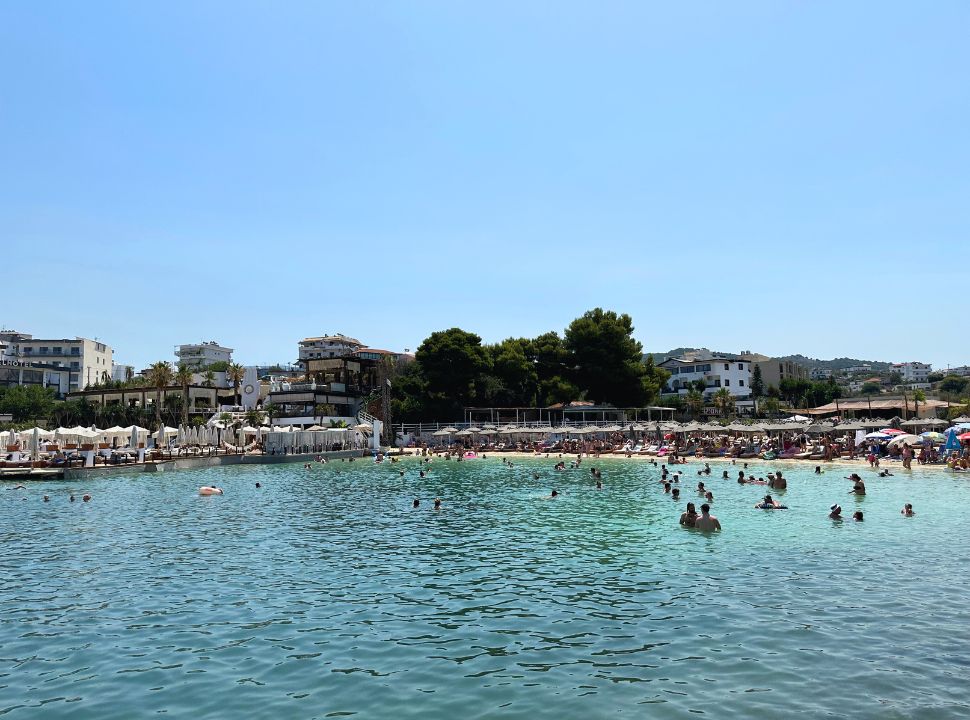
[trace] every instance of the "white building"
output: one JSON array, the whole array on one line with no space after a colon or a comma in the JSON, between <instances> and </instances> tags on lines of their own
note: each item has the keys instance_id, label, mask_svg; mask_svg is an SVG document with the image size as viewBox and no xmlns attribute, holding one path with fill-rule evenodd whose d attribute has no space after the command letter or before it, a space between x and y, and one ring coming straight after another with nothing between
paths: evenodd
<instances>
[{"instance_id":1,"label":"white building","mask_svg":"<svg viewBox=\"0 0 970 720\"><path fill-rule=\"evenodd\" d=\"M903 383L907 384L916 383L924 383L928 382L928 377L932 370L932 365L913 361L899 364L893 364L893 370L898 371L902 376Z\"/></svg>"},{"instance_id":2,"label":"white building","mask_svg":"<svg viewBox=\"0 0 970 720\"><path fill-rule=\"evenodd\" d=\"M71 339L36 339L28 334L5 331L0 333L0 341L7 345L6 353L8 358L37 363L56 369L65 369L69 371L69 391L75 391L111 379L113 362L113 352L111 348L98 340L78 337Z\"/></svg>"},{"instance_id":3,"label":"white building","mask_svg":"<svg viewBox=\"0 0 970 720\"><path fill-rule=\"evenodd\" d=\"M750 386L752 362L737 356L714 356L704 357L690 355L678 358L669 358L658 365L671 373L665 390L685 395L689 392L692 383L699 381L704 383L704 395L708 396L725 387L736 397L742 398L750 395Z\"/></svg>"},{"instance_id":4,"label":"white building","mask_svg":"<svg viewBox=\"0 0 970 720\"><path fill-rule=\"evenodd\" d=\"M822 380L826 380L832 376L832 370L829 368L815 366L810 370L810 379L814 381Z\"/></svg>"},{"instance_id":5,"label":"white building","mask_svg":"<svg viewBox=\"0 0 970 720\"><path fill-rule=\"evenodd\" d=\"M214 341L193 344L187 344L179 345L175 352L177 364L181 364L194 368L202 368L217 362L231 363L233 349L222 346Z\"/></svg>"},{"instance_id":6,"label":"white building","mask_svg":"<svg viewBox=\"0 0 970 720\"><path fill-rule=\"evenodd\" d=\"M350 356L366 347L358 340L338 333L333 335L306 338L300 341L298 346L299 356L299 362L311 359L334 358Z\"/></svg>"},{"instance_id":7,"label":"white building","mask_svg":"<svg viewBox=\"0 0 970 720\"><path fill-rule=\"evenodd\" d=\"M111 380L115 382L124 382L133 377L135 373L134 366L122 364L112 363Z\"/></svg>"}]
</instances>

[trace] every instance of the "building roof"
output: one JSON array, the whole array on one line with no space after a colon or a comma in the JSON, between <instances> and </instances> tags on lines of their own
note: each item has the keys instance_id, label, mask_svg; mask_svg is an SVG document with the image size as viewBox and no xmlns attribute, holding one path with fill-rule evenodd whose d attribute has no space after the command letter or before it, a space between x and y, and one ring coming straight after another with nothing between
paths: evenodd
<instances>
[{"instance_id":1,"label":"building roof","mask_svg":"<svg viewBox=\"0 0 970 720\"><path fill-rule=\"evenodd\" d=\"M363 343L356 339L339 333L335 334L315 337L307 337L300 341L301 344L323 341L340 342L353 345L363 346Z\"/></svg>"}]
</instances>

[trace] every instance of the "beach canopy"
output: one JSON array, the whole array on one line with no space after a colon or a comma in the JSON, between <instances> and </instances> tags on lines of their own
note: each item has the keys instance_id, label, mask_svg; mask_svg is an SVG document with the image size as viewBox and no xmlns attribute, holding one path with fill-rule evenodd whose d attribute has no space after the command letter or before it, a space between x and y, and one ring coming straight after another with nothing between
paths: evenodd
<instances>
[{"instance_id":1,"label":"beach canopy","mask_svg":"<svg viewBox=\"0 0 970 720\"><path fill-rule=\"evenodd\" d=\"M874 439L883 440L890 439L893 435L882 432L872 432L865 435L865 439Z\"/></svg>"},{"instance_id":2,"label":"beach canopy","mask_svg":"<svg viewBox=\"0 0 970 720\"><path fill-rule=\"evenodd\" d=\"M893 428L885 428L880 430L881 433L891 435L898 435L905 434L905 431Z\"/></svg>"},{"instance_id":3,"label":"beach canopy","mask_svg":"<svg viewBox=\"0 0 970 720\"><path fill-rule=\"evenodd\" d=\"M909 434L902 434L894 437L892 441L888 443L888 447L892 448L907 445L921 444L921 439L917 436Z\"/></svg>"},{"instance_id":4,"label":"beach canopy","mask_svg":"<svg viewBox=\"0 0 970 720\"><path fill-rule=\"evenodd\" d=\"M921 433L920 437L927 439L934 442L942 442L945 440L945 436L942 433L934 431L930 431Z\"/></svg>"},{"instance_id":5,"label":"beach canopy","mask_svg":"<svg viewBox=\"0 0 970 720\"><path fill-rule=\"evenodd\" d=\"M970 441L970 432L967 432L956 436L958 437L956 438L962 442Z\"/></svg>"},{"instance_id":6,"label":"beach canopy","mask_svg":"<svg viewBox=\"0 0 970 720\"><path fill-rule=\"evenodd\" d=\"M944 452L957 451L961 449L960 441L958 438L958 432L956 429L952 428L945 432L946 440L943 450Z\"/></svg>"}]
</instances>

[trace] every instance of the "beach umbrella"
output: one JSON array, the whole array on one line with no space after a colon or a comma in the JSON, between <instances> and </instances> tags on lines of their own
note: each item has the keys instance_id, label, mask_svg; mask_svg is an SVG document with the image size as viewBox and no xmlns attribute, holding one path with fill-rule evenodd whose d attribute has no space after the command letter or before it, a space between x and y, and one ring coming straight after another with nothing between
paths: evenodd
<instances>
[{"instance_id":1,"label":"beach umbrella","mask_svg":"<svg viewBox=\"0 0 970 720\"><path fill-rule=\"evenodd\" d=\"M39 432L40 428L35 427L32 432L30 438L30 455L32 460L37 460L39 453L40 434Z\"/></svg>"},{"instance_id":2,"label":"beach umbrella","mask_svg":"<svg viewBox=\"0 0 970 720\"><path fill-rule=\"evenodd\" d=\"M905 431L893 428L885 428L880 430L881 433L891 435L896 435L905 434Z\"/></svg>"},{"instance_id":3,"label":"beach umbrella","mask_svg":"<svg viewBox=\"0 0 970 720\"><path fill-rule=\"evenodd\" d=\"M954 425L953 428L960 430L970 430L970 422L962 422Z\"/></svg>"},{"instance_id":4,"label":"beach umbrella","mask_svg":"<svg viewBox=\"0 0 970 720\"><path fill-rule=\"evenodd\" d=\"M934 431L930 431L921 433L920 437L929 440L933 442L942 442L945 440L945 436L942 433Z\"/></svg>"},{"instance_id":5,"label":"beach umbrella","mask_svg":"<svg viewBox=\"0 0 970 720\"><path fill-rule=\"evenodd\" d=\"M870 439L885 440L890 439L893 435L880 432L872 432L865 435L865 439Z\"/></svg>"},{"instance_id":6,"label":"beach umbrella","mask_svg":"<svg viewBox=\"0 0 970 720\"><path fill-rule=\"evenodd\" d=\"M137 426L133 425L130 428L129 447L133 449L138 447L139 442L139 435Z\"/></svg>"},{"instance_id":7,"label":"beach umbrella","mask_svg":"<svg viewBox=\"0 0 970 720\"><path fill-rule=\"evenodd\" d=\"M894 437L893 440L888 443L888 447L899 447L905 445L912 445L921 444L921 440L918 436L910 434L902 434Z\"/></svg>"},{"instance_id":8,"label":"beach umbrella","mask_svg":"<svg viewBox=\"0 0 970 720\"><path fill-rule=\"evenodd\" d=\"M946 453L953 451L957 451L961 449L961 445L958 436L958 430L951 428L945 432L946 440L942 450Z\"/></svg>"},{"instance_id":9,"label":"beach umbrella","mask_svg":"<svg viewBox=\"0 0 970 720\"><path fill-rule=\"evenodd\" d=\"M449 434L458 432L457 428L455 428L451 426L446 426L446 427L441 430L443 430L447 433Z\"/></svg>"},{"instance_id":10,"label":"beach umbrella","mask_svg":"<svg viewBox=\"0 0 970 720\"><path fill-rule=\"evenodd\" d=\"M822 434L831 430L833 428L828 427L818 424L813 424L804 429L807 434Z\"/></svg>"},{"instance_id":11,"label":"beach umbrella","mask_svg":"<svg viewBox=\"0 0 970 720\"><path fill-rule=\"evenodd\" d=\"M956 436L958 437L956 438L962 442L970 441L970 432L967 432Z\"/></svg>"}]
</instances>

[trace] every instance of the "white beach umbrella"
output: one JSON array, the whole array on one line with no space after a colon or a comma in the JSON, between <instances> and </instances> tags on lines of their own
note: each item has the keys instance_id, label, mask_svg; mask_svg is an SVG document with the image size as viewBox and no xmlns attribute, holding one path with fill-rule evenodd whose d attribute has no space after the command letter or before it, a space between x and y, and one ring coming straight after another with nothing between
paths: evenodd
<instances>
[{"instance_id":1,"label":"white beach umbrella","mask_svg":"<svg viewBox=\"0 0 970 720\"><path fill-rule=\"evenodd\" d=\"M139 437L138 426L133 425L130 426L129 447L133 449L137 448L139 444Z\"/></svg>"},{"instance_id":2,"label":"white beach umbrella","mask_svg":"<svg viewBox=\"0 0 970 720\"><path fill-rule=\"evenodd\" d=\"M900 447L904 445L918 445L922 443L922 439L916 435L908 434L901 435L897 435L892 441L888 443L888 447L892 448L895 447Z\"/></svg>"},{"instance_id":3,"label":"white beach umbrella","mask_svg":"<svg viewBox=\"0 0 970 720\"><path fill-rule=\"evenodd\" d=\"M30 437L30 455L32 460L37 460L39 454L40 434L39 435L40 428L35 427Z\"/></svg>"}]
</instances>

